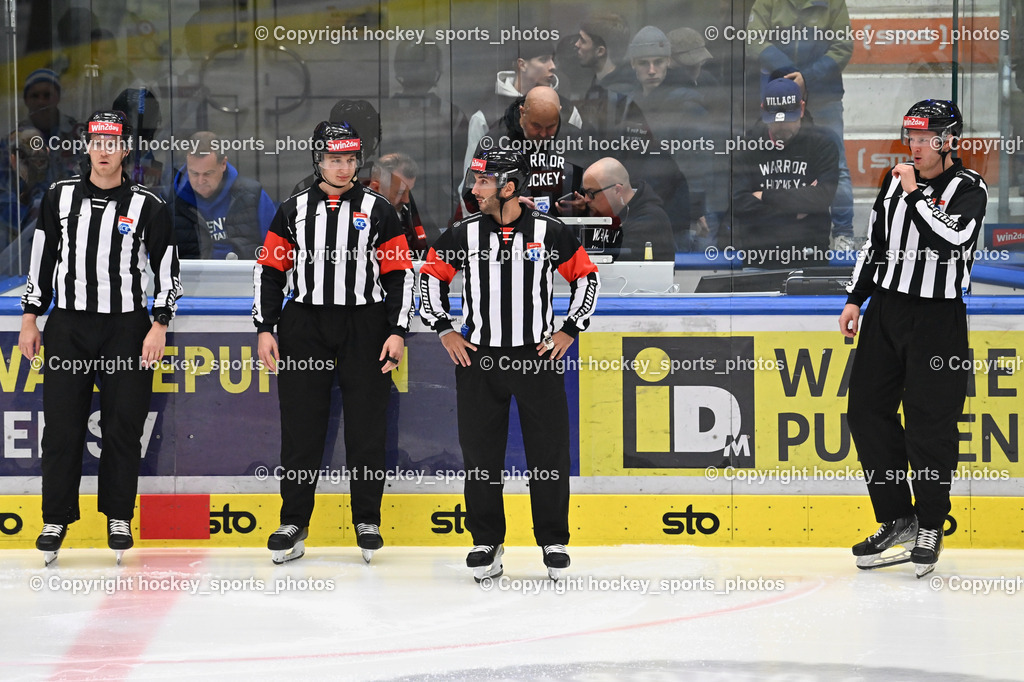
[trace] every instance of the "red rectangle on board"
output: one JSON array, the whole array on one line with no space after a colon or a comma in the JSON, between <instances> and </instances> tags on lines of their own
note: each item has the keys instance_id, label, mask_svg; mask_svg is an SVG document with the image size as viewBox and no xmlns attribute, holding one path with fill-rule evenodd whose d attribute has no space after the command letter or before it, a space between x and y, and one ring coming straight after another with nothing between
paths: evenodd
<instances>
[{"instance_id":1,"label":"red rectangle on board","mask_svg":"<svg viewBox=\"0 0 1024 682\"><path fill-rule=\"evenodd\" d=\"M148 494L140 496L140 539L210 539L210 496L199 494Z\"/></svg>"}]
</instances>

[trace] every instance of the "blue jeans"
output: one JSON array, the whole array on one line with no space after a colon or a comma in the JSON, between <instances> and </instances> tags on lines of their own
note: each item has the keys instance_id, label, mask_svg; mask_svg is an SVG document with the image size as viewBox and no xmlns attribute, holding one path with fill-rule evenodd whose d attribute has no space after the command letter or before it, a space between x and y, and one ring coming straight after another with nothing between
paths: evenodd
<instances>
[{"instance_id":1,"label":"blue jeans","mask_svg":"<svg viewBox=\"0 0 1024 682\"><path fill-rule=\"evenodd\" d=\"M831 214L834 236L845 235L852 238L853 234L853 218L854 214L852 186L843 143L843 106L841 100L824 104L816 104L810 111L816 126L830 130L835 134L839 153L839 177L837 191L831 207Z\"/></svg>"}]
</instances>

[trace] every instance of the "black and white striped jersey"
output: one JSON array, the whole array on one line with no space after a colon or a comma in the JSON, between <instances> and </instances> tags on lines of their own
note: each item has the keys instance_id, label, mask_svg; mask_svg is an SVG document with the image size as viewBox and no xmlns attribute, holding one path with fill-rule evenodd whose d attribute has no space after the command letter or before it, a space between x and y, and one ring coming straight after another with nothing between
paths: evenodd
<instances>
[{"instance_id":1,"label":"black and white striped jersey","mask_svg":"<svg viewBox=\"0 0 1024 682\"><path fill-rule=\"evenodd\" d=\"M917 179L918 188L907 195L898 178L887 172L871 212L868 241L859 253L851 284L847 287L849 303L860 305L878 288L924 298L956 299L962 296L969 284L974 253L982 230L988 196L986 183L978 173L964 168L957 159L952 166L933 179Z\"/></svg>"},{"instance_id":2,"label":"black and white striped jersey","mask_svg":"<svg viewBox=\"0 0 1024 682\"><path fill-rule=\"evenodd\" d=\"M143 185L133 184L125 176L118 187L107 190L96 188L85 176L75 177L52 184L41 202L40 217L34 236L26 291L22 298L23 311L43 315L52 303L60 309L105 313L123 313L146 309L148 283L147 262L153 271L155 294L152 313L173 316L182 291L170 212L165 202Z\"/></svg>"},{"instance_id":3,"label":"black and white striped jersey","mask_svg":"<svg viewBox=\"0 0 1024 682\"><path fill-rule=\"evenodd\" d=\"M525 210L511 226L501 227L487 215L476 213L456 223L437 239L420 272L421 317L438 333L452 328L448 290L457 272L462 270L464 277L462 313L467 330L466 339L474 344L497 347L512 347L538 344L555 330L553 304L554 275L556 271L571 284L571 298L568 314L560 330L574 337L588 326L596 305L600 283L597 269L571 230L557 219L539 212Z\"/></svg>"},{"instance_id":4,"label":"black and white striped jersey","mask_svg":"<svg viewBox=\"0 0 1024 682\"><path fill-rule=\"evenodd\" d=\"M253 317L258 332L273 331L279 319L286 284L297 302L321 306L353 306L384 302L393 334L405 335L409 328L413 305L413 273L407 240L395 210L385 197L357 183L341 196L330 197L316 184L297 193L281 204L271 224L254 271L255 291Z\"/></svg>"}]
</instances>

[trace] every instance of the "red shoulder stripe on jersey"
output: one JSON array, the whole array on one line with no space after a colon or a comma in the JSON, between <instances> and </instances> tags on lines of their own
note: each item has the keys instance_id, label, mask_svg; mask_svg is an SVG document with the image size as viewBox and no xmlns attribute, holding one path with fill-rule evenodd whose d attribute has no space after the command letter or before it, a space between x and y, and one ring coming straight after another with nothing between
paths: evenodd
<instances>
[{"instance_id":1,"label":"red shoulder stripe on jersey","mask_svg":"<svg viewBox=\"0 0 1024 682\"><path fill-rule=\"evenodd\" d=\"M432 246L427 255L425 264L421 267L420 272L427 274L448 284L452 282L457 273L456 269L442 259Z\"/></svg>"},{"instance_id":2,"label":"red shoulder stripe on jersey","mask_svg":"<svg viewBox=\"0 0 1024 682\"><path fill-rule=\"evenodd\" d=\"M405 235L401 234L392 238L377 248L377 257L380 264L380 274L382 275L392 271L413 269L407 240Z\"/></svg>"},{"instance_id":3,"label":"red shoulder stripe on jersey","mask_svg":"<svg viewBox=\"0 0 1024 682\"><path fill-rule=\"evenodd\" d=\"M258 264L272 267L281 271L286 272L293 268L294 260L294 245L278 234L272 231L267 233L264 243L257 260Z\"/></svg>"},{"instance_id":4,"label":"red shoulder stripe on jersey","mask_svg":"<svg viewBox=\"0 0 1024 682\"><path fill-rule=\"evenodd\" d=\"M598 272L598 268L590 259L584 248L580 246L570 259L562 264L557 268L560 274L569 282L585 277L589 274Z\"/></svg>"}]
</instances>

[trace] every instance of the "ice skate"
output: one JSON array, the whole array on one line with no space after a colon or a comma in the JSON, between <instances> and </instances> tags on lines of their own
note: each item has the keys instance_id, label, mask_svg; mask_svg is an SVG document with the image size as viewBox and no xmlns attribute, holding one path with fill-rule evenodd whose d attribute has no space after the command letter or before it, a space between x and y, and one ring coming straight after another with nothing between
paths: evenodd
<instances>
[{"instance_id":1,"label":"ice skate","mask_svg":"<svg viewBox=\"0 0 1024 682\"><path fill-rule=\"evenodd\" d=\"M556 581L562 578L563 574L570 564L570 559L565 546L557 544L543 546L543 558L544 564L548 569L548 574L551 579Z\"/></svg>"},{"instance_id":2,"label":"ice skate","mask_svg":"<svg viewBox=\"0 0 1024 682\"><path fill-rule=\"evenodd\" d=\"M911 561L911 551L914 546L918 531L918 523L915 515L911 515L883 523L875 534L855 545L852 549L858 568L868 570L905 563Z\"/></svg>"},{"instance_id":3,"label":"ice skate","mask_svg":"<svg viewBox=\"0 0 1024 682\"><path fill-rule=\"evenodd\" d=\"M920 528L917 534L916 542L911 554L911 559L915 566L916 577L920 578L927 575L933 571L943 547L943 534L941 530Z\"/></svg>"},{"instance_id":4,"label":"ice skate","mask_svg":"<svg viewBox=\"0 0 1024 682\"><path fill-rule=\"evenodd\" d=\"M272 560L274 564L280 564L300 558L304 555L304 541L308 536L308 527L299 528L298 526L283 523L268 539L267 547L272 551Z\"/></svg>"},{"instance_id":5,"label":"ice skate","mask_svg":"<svg viewBox=\"0 0 1024 682\"><path fill-rule=\"evenodd\" d=\"M503 572L503 566L501 560L503 553L503 545L478 545L473 547L466 560L466 565L474 570L474 580L479 583L486 578L493 578L501 576Z\"/></svg>"},{"instance_id":6,"label":"ice skate","mask_svg":"<svg viewBox=\"0 0 1024 682\"><path fill-rule=\"evenodd\" d=\"M383 547L384 543L379 531L379 525L364 523L360 523L355 526L357 537L357 545L361 550L363 558L366 563L370 563L373 555L375 551Z\"/></svg>"},{"instance_id":7,"label":"ice skate","mask_svg":"<svg viewBox=\"0 0 1024 682\"><path fill-rule=\"evenodd\" d=\"M57 524L44 524L43 528L36 541L36 548L43 551L45 566L52 564L56 559L67 531L67 525Z\"/></svg>"},{"instance_id":8,"label":"ice skate","mask_svg":"<svg viewBox=\"0 0 1024 682\"><path fill-rule=\"evenodd\" d=\"M133 540L131 532L130 521L113 519L108 519L108 547L115 551L115 556L117 565L121 565L124 551L133 547Z\"/></svg>"}]
</instances>

